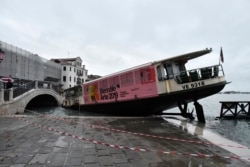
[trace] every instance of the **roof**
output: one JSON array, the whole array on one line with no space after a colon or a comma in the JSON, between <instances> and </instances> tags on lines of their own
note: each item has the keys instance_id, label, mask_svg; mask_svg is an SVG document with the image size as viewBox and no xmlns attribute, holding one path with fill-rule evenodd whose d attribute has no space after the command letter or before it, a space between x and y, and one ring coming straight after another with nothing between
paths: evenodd
<instances>
[{"instance_id":1,"label":"roof","mask_svg":"<svg viewBox=\"0 0 250 167\"><path fill-rule=\"evenodd\" d=\"M210 47L210 49L206 48L206 49L198 51L188 53L173 57L164 59L162 60L153 62L154 64L157 63L164 61L174 62L175 61L188 61L188 60L196 58L209 53L213 51L212 50Z\"/></svg>"},{"instance_id":2,"label":"roof","mask_svg":"<svg viewBox=\"0 0 250 167\"><path fill-rule=\"evenodd\" d=\"M78 59L82 59L79 57L75 57L77 58L61 58L51 59L51 61L62 64L68 64L70 62L76 61Z\"/></svg>"},{"instance_id":3,"label":"roof","mask_svg":"<svg viewBox=\"0 0 250 167\"><path fill-rule=\"evenodd\" d=\"M183 61L185 62L191 59L193 59L209 53L212 52L212 49L206 49L198 51L188 53L173 57L164 59L158 61L146 63L141 65L135 66L131 68L126 69L118 72L107 75L100 78L96 79L86 82L86 84L97 81L97 80L101 80L107 77L114 76L114 75L118 75L124 72L128 72L128 71L136 69L145 67L151 65L152 65L163 62L168 62L166 61L170 62Z\"/></svg>"}]
</instances>

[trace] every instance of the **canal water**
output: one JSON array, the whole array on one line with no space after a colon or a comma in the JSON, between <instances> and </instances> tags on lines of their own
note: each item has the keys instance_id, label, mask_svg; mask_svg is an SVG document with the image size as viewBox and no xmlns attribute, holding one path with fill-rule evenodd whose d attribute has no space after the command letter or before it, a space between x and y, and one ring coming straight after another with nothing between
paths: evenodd
<instances>
[{"instance_id":1,"label":"canal water","mask_svg":"<svg viewBox=\"0 0 250 167\"><path fill-rule=\"evenodd\" d=\"M221 103L218 102L221 101L249 101L250 99L250 94L216 94L200 101L200 102L203 106L206 117L207 122L206 125L207 128L229 139L237 142L246 146L250 147L250 119L235 119L237 120L232 119L228 120L229 119L214 119L220 115Z\"/></svg>"},{"instance_id":2,"label":"canal water","mask_svg":"<svg viewBox=\"0 0 250 167\"><path fill-rule=\"evenodd\" d=\"M201 100L199 102L203 107L206 120L206 124L200 124L195 120L188 122L196 126L200 126L231 140L246 146L250 148L250 120L245 119L231 120L224 120L216 119L220 114L221 105L218 101L228 101L232 100L239 101L246 101L250 100L250 94L218 94L211 96ZM66 109L61 107L48 107L50 108L45 108L33 109L36 111L45 114L49 114L55 116L106 116L89 112L82 112L84 111ZM179 112L178 107L167 111L174 112ZM192 111L194 107L191 103L188 106L189 111ZM194 111L194 116L196 114Z\"/></svg>"}]
</instances>

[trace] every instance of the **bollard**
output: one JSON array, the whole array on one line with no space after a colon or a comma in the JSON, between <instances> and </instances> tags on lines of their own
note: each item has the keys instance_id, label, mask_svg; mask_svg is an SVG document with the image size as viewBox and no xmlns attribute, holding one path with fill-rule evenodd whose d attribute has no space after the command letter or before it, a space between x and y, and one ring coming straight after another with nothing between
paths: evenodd
<instances>
[{"instance_id":1,"label":"bollard","mask_svg":"<svg viewBox=\"0 0 250 167\"><path fill-rule=\"evenodd\" d=\"M36 79L35 84L35 89L38 89L38 81Z\"/></svg>"},{"instance_id":2,"label":"bollard","mask_svg":"<svg viewBox=\"0 0 250 167\"><path fill-rule=\"evenodd\" d=\"M49 89L53 89L53 84L51 83L49 83Z\"/></svg>"},{"instance_id":3,"label":"bollard","mask_svg":"<svg viewBox=\"0 0 250 167\"><path fill-rule=\"evenodd\" d=\"M13 88L8 89L10 90L9 93L9 101L13 101Z\"/></svg>"},{"instance_id":4,"label":"bollard","mask_svg":"<svg viewBox=\"0 0 250 167\"><path fill-rule=\"evenodd\" d=\"M4 89L0 89L0 103L1 105L4 101Z\"/></svg>"}]
</instances>

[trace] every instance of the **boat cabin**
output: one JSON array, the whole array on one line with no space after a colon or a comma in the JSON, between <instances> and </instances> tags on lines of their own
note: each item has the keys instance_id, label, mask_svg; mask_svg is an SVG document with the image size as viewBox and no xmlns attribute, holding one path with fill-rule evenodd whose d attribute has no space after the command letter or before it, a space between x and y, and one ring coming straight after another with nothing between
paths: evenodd
<instances>
[{"instance_id":1,"label":"boat cabin","mask_svg":"<svg viewBox=\"0 0 250 167\"><path fill-rule=\"evenodd\" d=\"M160 61L154 63L156 68L157 76L158 92L159 94L164 93L169 93L174 91L178 91L187 89L200 87L205 85L206 84L206 80L210 79L214 79L220 76L224 76L224 73L221 65L217 65L194 69L187 70L185 64L190 60L211 52L213 50L209 49L206 49L206 50L195 52L190 53ZM190 83L192 84L187 84Z\"/></svg>"}]
</instances>

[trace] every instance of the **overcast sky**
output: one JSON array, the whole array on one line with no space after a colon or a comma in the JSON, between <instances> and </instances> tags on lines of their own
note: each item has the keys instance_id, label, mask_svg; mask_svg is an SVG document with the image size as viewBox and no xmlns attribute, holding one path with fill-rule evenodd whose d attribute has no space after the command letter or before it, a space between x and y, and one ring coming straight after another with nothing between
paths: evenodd
<instances>
[{"instance_id":1,"label":"overcast sky","mask_svg":"<svg viewBox=\"0 0 250 167\"><path fill-rule=\"evenodd\" d=\"M213 48L213 52L205 57L189 63L188 67L193 68L218 64L219 60L220 47L223 47L224 61L223 65L227 80L232 82L223 90L250 91L250 0L211 0L207 1L193 0L106 0L0 0L0 40L14 45L48 59L53 58L81 57L90 74L106 75L115 72L137 65L174 56L192 51L201 50L207 48Z\"/></svg>"}]
</instances>

